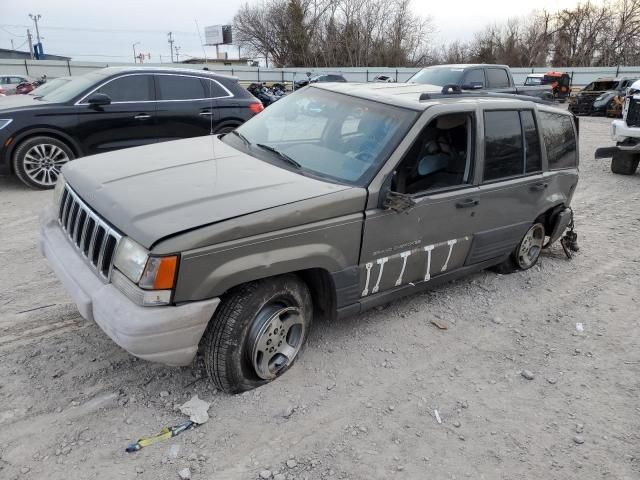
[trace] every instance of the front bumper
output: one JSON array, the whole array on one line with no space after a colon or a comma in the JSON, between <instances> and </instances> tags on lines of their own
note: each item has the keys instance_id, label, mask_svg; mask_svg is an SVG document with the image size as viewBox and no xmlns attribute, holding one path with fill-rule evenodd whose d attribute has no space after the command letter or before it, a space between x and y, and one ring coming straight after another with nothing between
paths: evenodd
<instances>
[{"instance_id":1,"label":"front bumper","mask_svg":"<svg viewBox=\"0 0 640 480\"><path fill-rule=\"evenodd\" d=\"M612 140L616 142L623 142L627 138L636 138L640 139L640 127L628 127L624 120L613 120L610 128L610 132Z\"/></svg>"},{"instance_id":2,"label":"front bumper","mask_svg":"<svg viewBox=\"0 0 640 480\"><path fill-rule=\"evenodd\" d=\"M50 208L42 217L41 235L39 241L41 251L77 306L80 313L85 319L95 321L112 340L130 353L143 359L175 366L189 365L197 352L199 342L208 323L220 302L218 298L184 304L179 306L145 307L136 305L110 283L104 284L85 263L64 235L53 212Z\"/></svg>"}]
</instances>

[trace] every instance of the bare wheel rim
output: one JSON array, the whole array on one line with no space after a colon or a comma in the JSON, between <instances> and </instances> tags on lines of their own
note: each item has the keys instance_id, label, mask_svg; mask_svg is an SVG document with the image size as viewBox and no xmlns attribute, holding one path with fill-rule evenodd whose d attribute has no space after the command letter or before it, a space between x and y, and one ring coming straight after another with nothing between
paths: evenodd
<instances>
[{"instance_id":1,"label":"bare wheel rim","mask_svg":"<svg viewBox=\"0 0 640 480\"><path fill-rule=\"evenodd\" d=\"M518 262L520 267L524 269L531 267L537 260L544 244L545 236L544 227L540 224L535 224L526 233L520 245L518 252Z\"/></svg>"},{"instance_id":2,"label":"bare wheel rim","mask_svg":"<svg viewBox=\"0 0 640 480\"><path fill-rule=\"evenodd\" d=\"M47 186L54 186L59 176L62 166L70 160L66 152L58 146L52 144L45 143L32 146L25 154L22 163L26 174L31 180L40 185Z\"/></svg>"},{"instance_id":3,"label":"bare wheel rim","mask_svg":"<svg viewBox=\"0 0 640 480\"><path fill-rule=\"evenodd\" d=\"M256 373L261 379L268 380L274 379L294 361L302 345L306 327L304 318L299 308L285 305L277 302L268 304L259 312L254 321L255 327L250 335L249 342L251 346L251 362Z\"/></svg>"}]
</instances>

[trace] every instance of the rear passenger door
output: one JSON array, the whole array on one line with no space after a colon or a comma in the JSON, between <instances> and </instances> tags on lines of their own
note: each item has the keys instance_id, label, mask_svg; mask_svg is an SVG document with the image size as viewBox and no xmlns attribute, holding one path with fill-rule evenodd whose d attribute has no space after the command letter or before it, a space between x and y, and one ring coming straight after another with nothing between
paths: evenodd
<instances>
[{"instance_id":1,"label":"rear passenger door","mask_svg":"<svg viewBox=\"0 0 640 480\"><path fill-rule=\"evenodd\" d=\"M548 184L543 172L540 136L534 110L487 110L483 112L484 123L484 153L479 175L478 211L480 228L474 235L467 263L473 264L508 254L515 248L541 211L543 207Z\"/></svg>"},{"instance_id":2,"label":"rear passenger door","mask_svg":"<svg viewBox=\"0 0 640 480\"><path fill-rule=\"evenodd\" d=\"M159 141L164 141L208 135L216 121L216 100L209 98L209 85L205 84L205 80L199 77L185 74L154 74L158 101L157 115L158 119L158 133Z\"/></svg>"}]
</instances>

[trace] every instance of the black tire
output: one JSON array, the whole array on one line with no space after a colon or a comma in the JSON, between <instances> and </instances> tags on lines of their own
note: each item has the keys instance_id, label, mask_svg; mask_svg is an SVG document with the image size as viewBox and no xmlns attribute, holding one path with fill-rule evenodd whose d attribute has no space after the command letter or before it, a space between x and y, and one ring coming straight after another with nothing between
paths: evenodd
<instances>
[{"instance_id":1,"label":"black tire","mask_svg":"<svg viewBox=\"0 0 640 480\"><path fill-rule=\"evenodd\" d=\"M230 125L223 125L217 128L215 132L216 135L229 133L237 128L240 125L232 124Z\"/></svg>"},{"instance_id":2,"label":"black tire","mask_svg":"<svg viewBox=\"0 0 640 480\"><path fill-rule=\"evenodd\" d=\"M59 171L63 164L74 159L75 155L72 149L64 142L54 137L42 135L29 138L21 142L16 148L13 155L13 168L16 175L23 183L32 188L41 189L49 189L53 188L59 175ZM38 156L38 152L42 152L40 163L36 166L37 162L33 152ZM57 152L54 159L51 152ZM52 157L46 157L49 152Z\"/></svg>"},{"instance_id":3,"label":"black tire","mask_svg":"<svg viewBox=\"0 0 640 480\"><path fill-rule=\"evenodd\" d=\"M632 175L636 172L640 159L640 155L617 151L613 156L611 164L611 171L614 173L624 175Z\"/></svg>"},{"instance_id":4,"label":"black tire","mask_svg":"<svg viewBox=\"0 0 640 480\"><path fill-rule=\"evenodd\" d=\"M311 296L305 283L296 276L291 274L259 280L239 286L223 297L221 303L209 324L200 344L200 352L207 374L217 388L228 393L239 393L256 388L271 381L285 373L297 358L310 330L313 318L313 308ZM271 323L276 324L274 309L299 310L299 315L294 318L303 320L304 326L299 329L296 343L297 349L290 360L272 372L273 378L263 378L256 367L255 358L262 358L259 353L254 355L258 339L268 338L269 343L274 340L271 350L280 346L283 341L288 344L289 329L280 340L276 335L283 335L275 330L271 338ZM277 350L270 360L276 359L279 354Z\"/></svg>"},{"instance_id":5,"label":"black tire","mask_svg":"<svg viewBox=\"0 0 640 480\"><path fill-rule=\"evenodd\" d=\"M518 245L505 261L493 267L493 270L501 274L508 274L524 270L531 268L537 264L541 252L545 241L545 231L543 223L534 223L527 231ZM525 259L522 257L521 253L525 243L532 232L536 233L536 239L541 243L534 245L537 249L530 252L534 257Z\"/></svg>"}]
</instances>

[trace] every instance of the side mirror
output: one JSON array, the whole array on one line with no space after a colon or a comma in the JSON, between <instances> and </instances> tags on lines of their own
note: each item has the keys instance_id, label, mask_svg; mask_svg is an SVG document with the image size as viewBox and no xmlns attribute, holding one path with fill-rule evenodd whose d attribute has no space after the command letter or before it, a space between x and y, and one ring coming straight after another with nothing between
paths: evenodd
<instances>
[{"instance_id":1,"label":"side mirror","mask_svg":"<svg viewBox=\"0 0 640 480\"><path fill-rule=\"evenodd\" d=\"M89 105L94 107L99 106L109 105L111 102L111 100L109 96L105 94L101 93L95 93L86 100Z\"/></svg>"},{"instance_id":2,"label":"side mirror","mask_svg":"<svg viewBox=\"0 0 640 480\"><path fill-rule=\"evenodd\" d=\"M483 87L483 85L482 84L478 82L473 82L475 83L467 84L463 84L461 87L462 90L473 90L482 89Z\"/></svg>"}]
</instances>

